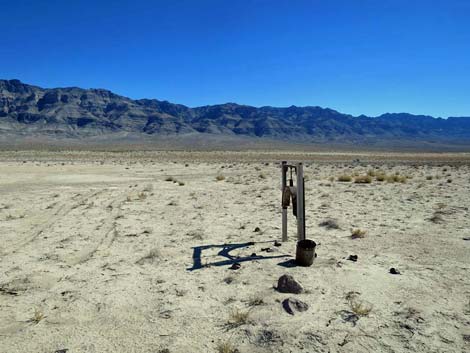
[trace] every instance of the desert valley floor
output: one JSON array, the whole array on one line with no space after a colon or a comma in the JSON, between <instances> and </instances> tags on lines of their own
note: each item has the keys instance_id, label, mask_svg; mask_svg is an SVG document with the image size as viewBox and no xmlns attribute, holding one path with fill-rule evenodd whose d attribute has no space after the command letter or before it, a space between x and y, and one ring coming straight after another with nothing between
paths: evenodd
<instances>
[{"instance_id":1,"label":"desert valley floor","mask_svg":"<svg viewBox=\"0 0 470 353\"><path fill-rule=\"evenodd\" d=\"M375 154L240 152L4 152L0 154L0 352L81 353L140 352L144 353L243 352L470 352L470 154ZM273 243L281 238L280 181L279 162L284 159L305 161L307 237L317 242L317 257L312 267L297 267L292 264L296 241L295 217L289 215L289 241L277 247ZM279 293L275 288L280 275L290 274L305 288L302 294ZM289 315L280 303L292 296L308 305L308 310ZM370 183L354 183L368 175ZM240 269L229 269L233 262L240 262ZM351 230L359 230L360 237L353 239ZM223 257L229 249L236 259ZM357 261L348 260L349 255L357 255ZM400 274L389 273L393 266Z\"/></svg>"}]
</instances>

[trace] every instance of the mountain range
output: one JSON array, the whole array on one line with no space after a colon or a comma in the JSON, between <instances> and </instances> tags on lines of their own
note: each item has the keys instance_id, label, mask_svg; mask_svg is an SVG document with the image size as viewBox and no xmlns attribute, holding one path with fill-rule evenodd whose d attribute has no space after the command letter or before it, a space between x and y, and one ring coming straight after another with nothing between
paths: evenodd
<instances>
[{"instance_id":1,"label":"mountain range","mask_svg":"<svg viewBox=\"0 0 470 353\"><path fill-rule=\"evenodd\" d=\"M470 117L450 117L446 119L405 113L389 113L374 117L348 115L331 109L315 106L278 108L269 106L256 107L231 103L203 106L194 108L155 99L131 99L104 89L84 89L75 87L47 89L23 83L18 80L0 80L0 137L18 138L37 137L68 139L105 138L109 136L140 136L145 140L188 136L216 136L220 138L246 137L276 141L311 143L342 143L356 145L372 143L397 144L403 142L470 145Z\"/></svg>"}]
</instances>

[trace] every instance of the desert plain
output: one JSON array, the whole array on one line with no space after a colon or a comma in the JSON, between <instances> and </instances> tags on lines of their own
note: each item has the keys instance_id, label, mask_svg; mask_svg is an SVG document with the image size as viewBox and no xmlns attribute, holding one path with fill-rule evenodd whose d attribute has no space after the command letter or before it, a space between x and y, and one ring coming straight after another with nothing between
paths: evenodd
<instances>
[{"instance_id":1,"label":"desert plain","mask_svg":"<svg viewBox=\"0 0 470 353\"><path fill-rule=\"evenodd\" d=\"M0 352L81 353L140 352L145 353L240 352L470 352L470 154L262 152L171 152L1 151L0 156ZM292 261L296 245L295 219L289 211L289 241L274 246L281 238L281 195L279 162L284 160L305 162L307 238L315 240L317 257L311 267L299 267ZM304 287L301 294L280 293L276 288L279 276L289 274ZM289 314L281 304L289 297L303 302L309 310ZM234 262L240 263L239 269L230 269ZM392 267L400 274L389 273Z\"/></svg>"}]
</instances>

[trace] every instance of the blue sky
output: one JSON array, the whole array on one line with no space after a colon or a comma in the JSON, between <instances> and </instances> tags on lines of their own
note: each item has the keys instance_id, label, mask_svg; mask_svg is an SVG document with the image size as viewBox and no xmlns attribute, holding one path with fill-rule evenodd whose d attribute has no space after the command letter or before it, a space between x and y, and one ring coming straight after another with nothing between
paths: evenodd
<instances>
[{"instance_id":1,"label":"blue sky","mask_svg":"<svg viewBox=\"0 0 470 353\"><path fill-rule=\"evenodd\" d=\"M193 106L231 102L260 106L319 105L352 114L377 115L386 112L405 112L444 116L470 116L470 0L431 1L411 0L350 0L340 1L252 0L110 1L0 0L0 78L20 80L45 87L76 86L87 88L105 88L132 98L155 98Z\"/></svg>"}]
</instances>

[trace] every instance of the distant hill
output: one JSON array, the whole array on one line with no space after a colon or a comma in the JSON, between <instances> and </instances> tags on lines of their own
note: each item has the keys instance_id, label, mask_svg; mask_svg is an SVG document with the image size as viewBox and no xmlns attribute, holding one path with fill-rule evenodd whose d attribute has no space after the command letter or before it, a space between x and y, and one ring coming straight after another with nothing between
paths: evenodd
<instances>
[{"instance_id":1,"label":"distant hill","mask_svg":"<svg viewBox=\"0 0 470 353\"><path fill-rule=\"evenodd\" d=\"M0 80L0 137L41 137L65 139L104 138L108 136L140 136L146 141L163 137L167 140L172 136L198 135L202 137L216 135L219 141L225 137L248 137L306 143L332 143L357 145L373 143L388 144L404 142L470 145L470 117L450 117L446 119L404 113L394 114L387 113L377 117L354 116L315 106L278 108L269 106L255 107L230 103L192 108L182 105L154 99L133 100L102 89L83 89L74 87L46 89L22 83L18 80Z\"/></svg>"}]
</instances>

